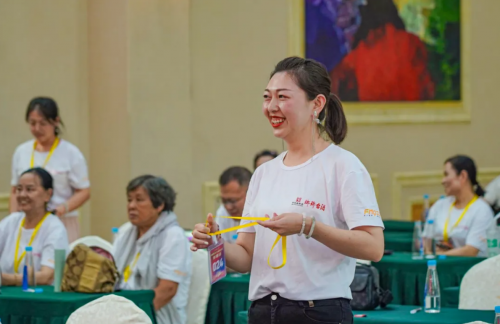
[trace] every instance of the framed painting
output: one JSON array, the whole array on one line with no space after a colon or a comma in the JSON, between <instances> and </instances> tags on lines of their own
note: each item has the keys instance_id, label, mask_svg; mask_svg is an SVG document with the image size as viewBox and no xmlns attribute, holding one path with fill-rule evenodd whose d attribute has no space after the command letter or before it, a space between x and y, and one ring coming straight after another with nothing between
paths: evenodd
<instances>
[{"instance_id":1,"label":"framed painting","mask_svg":"<svg viewBox=\"0 0 500 324\"><path fill-rule=\"evenodd\" d=\"M338 95L342 101L349 122L354 124L399 123L470 122L468 78L468 52L469 34L467 17L470 0L289 0L289 54L317 60L326 66L332 80L332 92Z\"/></svg>"}]
</instances>

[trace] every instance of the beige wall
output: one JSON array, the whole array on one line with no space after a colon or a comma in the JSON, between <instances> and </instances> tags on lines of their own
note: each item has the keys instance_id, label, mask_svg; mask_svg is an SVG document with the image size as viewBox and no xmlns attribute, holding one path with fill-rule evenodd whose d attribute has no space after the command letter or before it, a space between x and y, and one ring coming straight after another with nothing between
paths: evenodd
<instances>
[{"instance_id":1,"label":"beige wall","mask_svg":"<svg viewBox=\"0 0 500 324\"><path fill-rule=\"evenodd\" d=\"M53 0L49 1L7 0L0 2L0 145L1 149L0 164L0 193L8 193L10 189L10 172L12 155L17 145L32 137L24 120L25 109L32 97L41 95L54 97L59 104L62 118L65 124L64 137L78 146L87 158L89 150L88 136L87 63L87 27L86 3L82 1ZM3 210L0 215L6 215ZM84 229L89 227L84 223Z\"/></svg>"},{"instance_id":2,"label":"beige wall","mask_svg":"<svg viewBox=\"0 0 500 324\"><path fill-rule=\"evenodd\" d=\"M0 2L0 20L5 28L0 29L0 76L0 118L2 154L0 160L0 192L8 191L11 154L17 144L30 137L22 117L27 102L34 94L49 94L57 98L67 125L66 137L82 148L89 161L92 186L91 222L91 232L109 238L110 228L121 224L126 218L124 186L131 177L144 173L163 175L178 192L177 212L182 226L189 227L202 219L202 182L216 180L225 167L236 164L251 167L253 154L264 147L281 150L282 142L274 138L261 113L261 98L269 73L277 61L287 55L287 0L241 0L188 1L162 0L53 1L38 5L32 1L9 0ZM486 36L488 32L500 28L496 13L500 11L500 2L495 0L474 1L470 13L470 71L466 81L470 87L472 122L465 124L352 126L343 147L357 154L371 172L378 175L380 209L385 218L405 218L403 214L394 211L394 191L393 180L395 172L439 171L444 159L458 152L472 155L480 167L500 169L500 141L496 139L500 114L497 86L500 82L500 69L496 61L500 54L500 39ZM430 189L415 187L404 189L401 195L402 203L428 189L439 193L439 185Z\"/></svg>"}]
</instances>

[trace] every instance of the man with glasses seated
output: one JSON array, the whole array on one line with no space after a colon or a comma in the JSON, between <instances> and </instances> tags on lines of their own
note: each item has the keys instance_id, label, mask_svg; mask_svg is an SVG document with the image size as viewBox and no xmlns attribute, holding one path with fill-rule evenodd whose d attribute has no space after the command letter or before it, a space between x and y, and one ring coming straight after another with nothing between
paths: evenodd
<instances>
[{"instance_id":1,"label":"man with glasses seated","mask_svg":"<svg viewBox=\"0 0 500 324\"><path fill-rule=\"evenodd\" d=\"M216 213L217 221L221 230L239 225L240 221L226 218L221 218L218 216L242 216L243 209L245 204L246 195L248 187L252 174L247 168L237 166L226 169L219 178L220 192L220 200L221 204ZM222 237L225 241L233 243L236 241L237 234L234 230L233 232L223 233Z\"/></svg>"}]
</instances>

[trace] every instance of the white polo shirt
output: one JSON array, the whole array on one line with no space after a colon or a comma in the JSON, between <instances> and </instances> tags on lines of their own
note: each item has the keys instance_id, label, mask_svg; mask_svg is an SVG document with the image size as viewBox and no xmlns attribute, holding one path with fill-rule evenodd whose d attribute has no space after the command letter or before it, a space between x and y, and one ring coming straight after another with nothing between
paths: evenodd
<instances>
[{"instance_id":1,"label":"white polo shirt","mask_svg":"<svg viewBox=\"0 0 500 324\"><path fill-rule=\"evenodd\" d=\"M459 248L468 245L475 247L479 250L478 256L487 257L487 245L486 234L488 227L493 223L493 212L491 208L485 201L480 198L475 201L469 208L460 222L453 230L452 228L462 213L464 209L452 208L451 215L449 212L451 206L456 199L452 196L439 199L430 209L428 219L434 221L434 235L430 233L427 223L424 228L423 236L426 238L434 238L437 240L443 240L444 225L449 214L450 218L448 226L448 235L451 242L455 248Z\"/></svg>"},{"instance_id":2,"label":"white polo shirt","mask_svg":"<svg viewBox=\"0 0 500 324\"><path fill-rule=\"evenodd\" d=\"M219 216L231 216L227 211L224 206L225 205L221 205L218 209L216 213L216 222L219 226L220 231L221 230L237 226L241 223L240 222L239 220L230 219L226 218L222 218ZM235 243L237 238L237 234L236 231L232 231L234 232L229 232L221 234L222 238L227 242L231 243Z\"/></svg>"},{"instance_id":3,"label":"white polo shirt","mask_svg":"<svg viewBox=\"0 0 500 324\"><path fill-rule=\"evenodd\" d=\"M290 167L284 165L283 160L286 152L282 153L279 157L262 165L255 171L249 186L243 216L263 217L269 215L287 213L304 213L309 216L315 216L317 222L341 229L350 230L360 226L372 226L383 227L373 186L370 176L366 169L355 155L335 145L331 145L301 165ZM340 254L312 238L307 240L304 236L292 235L287 237L287 263L283 268L276 270L269 267L267 263L268 254L277 236L275 232L260 226L255 226L239 230L239 232L256 233L254 253L250 279L249 300L257 300L273 292L292 300L317 300L333 298L352 298L350 286L354 276L356 259ZM282 248L281 243L272 251L271 264L276 266L282 263ZM250 222L243 220L242 224Z\"/></svg>"},{"instance_id":4,"label":"white polo shirt","mask_svg":"<svg viewBox=\"0 0 500 324\"><path fill-rule=\"evenodd\" d=\"M57 216L49 215L42 224L32 244L35 267L36 271L39 271L43 265L54 269L54 254L56 249L65 249L68 254L69 247L66 229ZM3 219L0 223L0 267L4 273L14 273L14 258L17 239L21 222L26 215L22 212L16 212ZM29 242L34 229L26 229L22 228L18 256L21 256ZM17 273L22 273L25 262L25 258L23 258Z\"/></svg>"},{"instance_id":5,"label":"white polo shirt","mask_svg":"<svg viewBox=\"0 0 500 324\"><path fill-rule=\"evenodd\" d=\"M48 205L48 210L53 210L58 206L67 201L74 193L74 189L85 189L90 187L90 183L88 177L88 171L86 161L83 155L77 147L65 140L61 139L59 144L55 149L45 168L53 176L54 190L53 195ZM12 163L12 172L11 185L16 186L22 173L30 168L31 158L33 150L34 140L30 140L18 146L13 156ZM34 156L34 167L41 167L48 156L49 152L41 152L35 151ZM75 210L65 215L67 217L74 216L78 216L78 211Z\"/></svg>"}]
</instances>

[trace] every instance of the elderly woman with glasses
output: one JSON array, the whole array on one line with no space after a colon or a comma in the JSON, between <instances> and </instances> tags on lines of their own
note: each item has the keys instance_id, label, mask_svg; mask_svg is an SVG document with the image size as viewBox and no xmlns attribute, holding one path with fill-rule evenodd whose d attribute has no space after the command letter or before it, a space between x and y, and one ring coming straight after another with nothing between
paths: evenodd
<instances>
[{"instance_id":1,"label":"elderly woman with glasses","mask_svg":"<svg viewBox=\"0 0 500 324\"><path fill-rule=\"evenodd\" d=\"M127 185L128 209L128 214L131 226L119 232L114 244L113 253L119 271L122 275L118 287L124 290L136 290L151 289L155 291L154 305L159 324L181 324L186 323L186 311L191 272L191 255L189 251L189 242L177 221L177 217L173 211L176 195L172 187L162 178L149 175L145 175L134 179Z\"/></svg>"}]
</instances>

